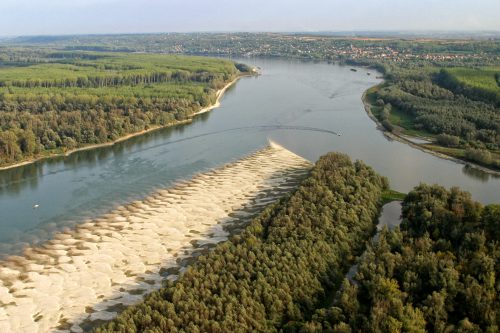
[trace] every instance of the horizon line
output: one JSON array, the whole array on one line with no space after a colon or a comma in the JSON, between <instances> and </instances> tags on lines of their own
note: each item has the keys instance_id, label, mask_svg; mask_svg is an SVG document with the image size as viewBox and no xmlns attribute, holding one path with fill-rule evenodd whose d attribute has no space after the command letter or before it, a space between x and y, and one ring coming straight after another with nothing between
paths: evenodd
<instances>
[{"instance_id":1,"label":"horizon line","mask_svg":"<svg viewBox=\"0 0 500 333\"><path fill-rule=\"evenodd\" d=\"M460 30L456 29L450 30L425 30L409 29L405 30L385 29L377 30L355 29L353 30L315 30L311 31L303 30L288 30L278 31L264 30L260 31L236 30L226 30L172 31L131 32L119 32L77 33L31 34L9 35L0 35L0 38L44 37L101 36L137 35L184 34L241 34L245 33L252 34L336 34L340 37L353 37L348 35L340 35L343 34L359 34L359 37L369 37L362 34L390 34L403 35L408 34L412 35L445 34L457 35L462 34L470 34L474 35L481 34L488 34L500 37L500 30L485 29L485 30L476 29Z\"/></svg>"}]
</instances>

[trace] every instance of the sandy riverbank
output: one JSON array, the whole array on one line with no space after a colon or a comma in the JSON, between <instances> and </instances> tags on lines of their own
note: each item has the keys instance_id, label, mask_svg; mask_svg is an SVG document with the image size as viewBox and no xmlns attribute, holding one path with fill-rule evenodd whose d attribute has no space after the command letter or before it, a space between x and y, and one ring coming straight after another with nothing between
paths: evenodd
<instances>
[{"instance_id":1,"label":"sandy riverbank","mask_svg":"<svg viewBox=\"0 0 500 333\"><path fill-rule=\"evenodd\" d=\"M407 135L402 135L395 133L387 131L377 118L373 114L371 111L371 103L367 102L366 95L367 91L365 91L362 96L362 100L364 105L364 108L369 117L377 124L377 128L389 139L395 140L408 145L412 147L440 158L453 161L453 162L465 165L469 165L475 168L492 175L500 176L500 172L487 168L477 164L435 151L427 148L418 143L411 141L414 140L419 140L422 138L414 137L414 138Z\"/></svg>"},{"instance_id":2,"label":"sandy riverbank","mask_svg":"<svg viewBox=\"0 0 500 333\"><path fill-rule=\"evenodd\" d=\"M160 287L163 279L175 279L189 258L228 238L228 228L240 227L254 213L266 205L289 192L306 176L312 166L308 161L273 143L269 146L245 158L209 172L201 174L172 188L157 191L146 198L118 208L99 218L79 225L73 230L56 234L51 240L38 247L26 248L22 256L11 256L0 264L0 332L47 332L55 329L66 332L80 332L95 321L112 319L123 306L139 302L144 294Z\"/></svg>"},{"instance_id":3,"label":"sandy riverbank","mask_svg":"<svg viewBox=\"0 0 500 333\"><path fill-rule=\"evenodd\" d=\"M243 76L239 76L232 81L230 82L221 89L217 91L216 95L216 99L215 103L200 110L193 115L194 116L205 113L212 110L212 109L220 107L221 103L220 104L221 99L226 91L235 83L242 77L245 76L250 76L248 75L243 75Z\"/></svg>"},{"instance_id":4,"label":"sandy riverbank","mask_svg":"<svg viewBox=\"0 0 500 333\"><path fill-rule=\"evenodd\" d=\"M125 141L131 138L145 134L160 129L179 125L189 123L198 115L212 110L221 106L220 102L225 92L242 77L250 76L252 75L240 75L220 89L216 93L216 101L211 105L201 109L185 120L176 122L163 126L154 126L144 130L128 134L112 141L98 144L89 145L77 148L61 153L50 154L46 156L42 156L17 163L10 165L0 167L0 171L14 168L34 163L41 160L57 157L68 156L76 152L111 146L118 143Z\"/></svg>"}]
</instances>

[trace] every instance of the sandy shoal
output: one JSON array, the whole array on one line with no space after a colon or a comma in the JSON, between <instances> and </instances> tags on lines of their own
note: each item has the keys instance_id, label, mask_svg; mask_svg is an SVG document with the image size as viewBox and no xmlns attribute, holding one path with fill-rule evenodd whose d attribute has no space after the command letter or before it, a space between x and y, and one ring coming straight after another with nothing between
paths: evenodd
<instances>
[{"instance_id":1,"label":"sandy shoal","mask_svg":"<svg viewBox=\"0 0 500 333\"><path fill-rule=\"evenodd\" d=\"M123 306L137 303L147 293L160 287L164 279L175 279L198 250L207 248L227 239L229 233L226 227L243 221L254 212L287 193L307 174L311 167L309 162L272 142L269 146L247 157L214 170L197 175L191 180L174 187L157 191L141 201L136 201L120 207L96 219L80 224L73 230L56 234L52 239L40 246L25 248L23 255L10 257L0 263L0 332L46 332L50 331L79 332L92 322L112 319Z\"/></svg>"}]
</instances>

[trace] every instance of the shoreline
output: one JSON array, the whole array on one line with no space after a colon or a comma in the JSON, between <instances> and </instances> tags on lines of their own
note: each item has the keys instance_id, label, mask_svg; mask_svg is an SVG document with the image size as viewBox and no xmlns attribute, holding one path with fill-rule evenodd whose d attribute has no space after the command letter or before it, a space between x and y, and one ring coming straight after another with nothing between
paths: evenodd
<instances>
[{"instance_id":1,"label":"shoreline","mask_svg":"<svg viewBox=\"0 0 500 333\"><path fill-rule=\"evenodd\" d=\"M42 244L25 247L23 254L10 256L0 262L0 304L4 304L0 318L0 332L40 332L55 331L69 333L86 331L103 321L112 319L127 306L139 302L149 293L160 288L165 280L176 280L198 256L206 253L217 244L226 240L234 233L241 231L252 218L267 206L296 189L311 170L313 164L274 142L270 142L267 146L237 160L194 176L190 179L152 192L145 198L116 207L104 214L79 224L73 228L59 231Z\"/></svg>"},{"instance_id":2,"label":"shoreline","mask_svg":"<svg viewBox=\"0 0 500 333\"><path fill-rule=\"evenodd\" d=\"M48 154L47 156L41 156L20 162L10 165L0 167L0 171L8 170L27 165L46 159L69 156L74 153L87 150L112 146L115 144L125 141L134 137L149 133L158 130L170 127L191 123L196 116L210 111L221 106L220 102L225 92L242 77L252 76L252 74L243 74L238 76L216 92L216 100L213 104L203 108L191 115L188 119L169 124L162 126L156 126L136 132L131 133L112 141L96 144L88 145L59 153Z\"/></svg>"},{"instance_id":3,"label":"shoreline","mask_svg":"<svg viewBox=\"0 0 500 333\"><path fill-rule=\"evenodd\" d=\"M406 138L402 135L387 131L377 118L373 114L371 111L371 104L366 98L367 93L369 89L374 88L371 87L365 91L362 96L362 100L364 107L366 113L368 114L369 118L373 120L377 126L377 129L383 133L383 135L390 139L409 145L411 147L432 155L439 158L452 161L458 164L471 166L488 174L496 176L500 176L500 172L477 164L454 157L443 153L437 152L415 143L410 140L411 138L418 139L422 138L405 135L409 138ZM383 81L375 86L385 83Z\"/></svg>"}]
</instances>

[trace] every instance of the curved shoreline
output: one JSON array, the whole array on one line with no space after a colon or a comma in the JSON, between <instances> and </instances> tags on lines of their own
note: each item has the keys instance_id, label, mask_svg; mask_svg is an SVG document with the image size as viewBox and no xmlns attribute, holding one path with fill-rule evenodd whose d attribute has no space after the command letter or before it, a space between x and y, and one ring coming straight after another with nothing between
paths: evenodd
<instances>
[{"instance_id":1,"label":"curved shoreline","mask_svg":"<svg viewBox=\"0 0 500 333\"><path fill-rule=\"evenodd\" d=\"M82 151L105 147L113 146L113 145L144 134L166 128L189 123L198 115L208 112L216 108L220 107L221 103L220 102L225 92L242 77L252 76L252 74L244 74L238 76L216 92L216 101L212 105L205 107L194 113L187 119L162 126L154 126L150 128L128 134L115 140L98 144L92 144L59 153L49 154L46 156L42 156L17 163L10 165L0 167L0 171L11 169L31 164L42 160L60 157L66 157L74 153Z\"/></svg>"},{"instance_id":2,"label":"curved shoreline","mask_svg":"<svg viewBox=\"0 0 500 333\"><path fill-rule=\"evenodd\" d=\"M401 135L396 134L392 132L387 131L377 118L373 114L371 111L371 104L367 101L366 97L368 90L384 83L382 82L366 90L365 91L362 96L362 100L364 107L365 111L368 115L377 125L377 129L381 131L386 137L390 139L395 140L408 145L414 148L439 158L452 161L458 164L466 165L471 166L488 174L496 176L500 176L500 172L488 168L471 162L467 161L429 149L425 147L415 143ZM418 137L414 137L415 139L419 139Z\"/></svg>"}]
</instances>

